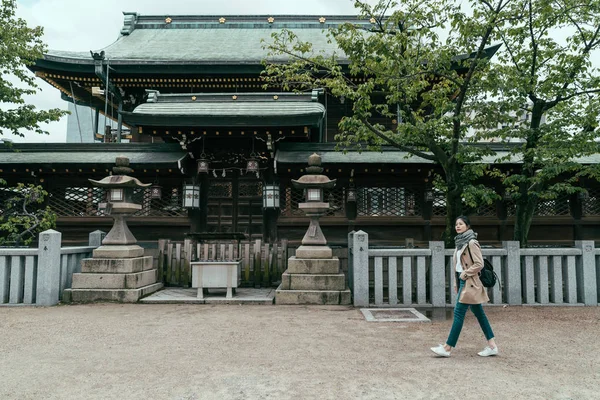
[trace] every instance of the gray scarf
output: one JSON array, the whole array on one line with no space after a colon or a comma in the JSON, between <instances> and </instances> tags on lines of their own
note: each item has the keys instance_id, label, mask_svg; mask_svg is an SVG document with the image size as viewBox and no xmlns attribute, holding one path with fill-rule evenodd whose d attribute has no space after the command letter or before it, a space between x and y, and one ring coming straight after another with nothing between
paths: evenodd
<instances>
[{"instance_id":1,"label":"gray scarf","mask_svg":"<svg viewBox=\"0 0 600 400\"><path fill-rule=\"evenodd\" d=\"M462 248L472 240L477 238L477 233L476 233L471 229L468 230L458 235L455 237L455 241L456 249L460 249Z\"/></svg>"}]
</instances>

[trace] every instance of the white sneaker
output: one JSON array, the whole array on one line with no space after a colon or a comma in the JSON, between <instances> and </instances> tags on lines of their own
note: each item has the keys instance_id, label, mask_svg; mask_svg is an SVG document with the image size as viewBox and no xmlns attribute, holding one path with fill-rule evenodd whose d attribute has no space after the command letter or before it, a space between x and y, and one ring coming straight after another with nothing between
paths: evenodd
<instances>
[{"instance_id":1,"label":"white sneaker","mask_svg":"<svg viewBox=\"0 0 600 400\"><path fill-rule=\"evenodd\" d=\"M488 346L486 346L485 349L478 353L478 355L482 357L486 357L498 355L498 348L497 346L494 348L493 349Z\"/></svg>"},{"instance_id":2,"label":"white sneaker","mask_svg":"<svg viewBox=\"0 0 600 400\"><path fill-rule=\"evenodd\" d=\"M446 351L443 345L441 344L437 345L439 346L433 347L430 349L436 354L441 357L450 357L451 353L451 352Z\"/></svg>"}]
</instances>

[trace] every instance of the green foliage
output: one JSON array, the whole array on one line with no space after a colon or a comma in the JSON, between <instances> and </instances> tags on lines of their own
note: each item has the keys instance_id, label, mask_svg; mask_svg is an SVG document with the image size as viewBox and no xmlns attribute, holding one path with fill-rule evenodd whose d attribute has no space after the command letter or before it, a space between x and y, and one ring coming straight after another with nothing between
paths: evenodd
<instances>
[{"instance_id":1,"label":"green foliage","mask_svg":"<svg viewBox=\"0 0 600 400\"><path fill-rule=\"evenodd\" d=\"M0 188L0 199L2 199L0 206L0 245L28 245L36 238L38 233L54 228L56 224L56 214L52 212L49 206L45 208L41 207L45 198L48 194L42 187L30 184L27 185L19 183L16 187Z\"/></svg>"},{"instance_id":2,"label":"green foliage","mask_svg":"<svg viewBox=\"0 0 600 400\"><path fill-rule=\"evenodd\" d=\"M270 51L264 74L267 85L300 91L321 87L352 105L352 113L342 118L336 138L341 149L378 150L383 145L388 145L439 164L444 172L439 188L445 188L448 226L451 230L453 219L462 213L463 197L470 203L476 200L492 202L496 195L488 189L472 185L473 181L483 176L486 165L470 166L492 152L486 146L475 146L468 130L480 119L471 109L487 94L486 78L490 68L490 57L484 50L490 46L496 26L505 18L504 9L511 0L497 0L493 3L473 1L470 10L451 0L407 0L399 4L389 1L381 1L372 7L362 0L354 2L361 16L374 22L370 30L349 22L327 32L330 40L336 43L343 53L331 56L313 51L311 43L302 42L293 32L285 30L272 35L273 42L264 45ZM282 55L290 58L288 63L281 63ZM452 234L448 230L446 240Z\"/></svg>"},{"instance_id":3,"label":"green foliage","mask_svg":"<svg viewBox=\"0 0 600 400\"><path fill-rule=\"evenodd\" d=\"M514 237L525 245L535 207L539 201L555 198L561 193L572 193L583 190L577 176L594 177L595 171L577 162L579 158L599 152L600 78L599 69L591 63L593 55L600 56L600 2L593 0L531 0L527 2L512 2L507 10L511 17L498 28L503 47L487 78L490 82L488 98L482 103L479 110L483 135L518 143L508 157L523 160L522 170L503 179L517 206Z\"/></svg>"},{"instance_id":4,"label":"green foliage","mask_svg":"<svg viewBox=\"0 0 600 400\"><path fill-rule=\"evenodd\" d=\"M42 58L45 47L42 41L43 31L41 27L29 28L24 20L15 16L16 0L1 0L0 17L0 103L7 105L0 109L0 136L8 133L24 137L23 131L33 131L40 134L48 134L40 126L40 124L58 120L68 112L59 109L43 110L36 110L33 105L25 103L24 96L36 94L38 87L35 77L26 67L34 64L36 59ZM21 84L15 84L10 81L11 75L19 80Z\"/></svg>"}]
</instances>

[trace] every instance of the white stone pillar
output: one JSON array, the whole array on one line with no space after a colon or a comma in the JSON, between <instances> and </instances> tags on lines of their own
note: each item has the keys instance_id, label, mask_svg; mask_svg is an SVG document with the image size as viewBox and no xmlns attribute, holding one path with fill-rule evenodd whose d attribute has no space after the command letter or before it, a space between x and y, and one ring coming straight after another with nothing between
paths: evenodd
<instances>
[{"instance_id":1,"label":"white stone pillar","mask_svg":"<svg viewBox=\"0 0 600 400\"><path fill-rule=\"evenodd\" d=\"M431 303L433 307L445 307L446 303L445 260L445 251L444 242L438 241L429 241L429 247L431 251L430 288Z\"/></svg>"},{"instance_id":2,"label":"white stone pillar","mask_svg":"<svg viewBox=\"0 0 600 400\"><path fill-rule=\"evenodd\" d=\"M520 245L518 241L505 241L502 246L507 250L506 263L506 276L501 276L501 281L504 285L503 289L506 294L506 299L507 303L517 305L522 304L521 268L520 249Z\"/></svg>"},{"instance_id":3,"label":"white stone pillar","mask_svg":"<svg viewBox=\"0 0 600 400\"><path fill-rule=\"evenodd\" d=\"M354 302L354 306L364 307L369 305L369 271L368 248L368 234L361 230L354 233L352 245L353 255L353 285L351 286Z\"/></svg>"},{"instance_id":4,"label":"white stone pillar","mask_svg":"<svg viewBox=\"0 0 600 400\"><path fill-rule=\"evenodd\" d=\"M596 268L594 241L587 240L585 241L575 241L575 245L582 251L581 257L577 261L576 267L577 273L577 283L578 301L583 303L586 305L598 305L598 286Z\"/></svg>"},{"instance_id":5,"label":"white stone pillar","mask_svg":"<svg viewBox=\"0 0 600 400\"><path fill-rule=\"evenodd\" d=\"M106 233L100 230L96 230L96 231L90 233L89 236L89 246L92 247L99 247L102 245L102 241L106 235Z\"/></svg>"},{"instance_id":6,"label":"white stone pillar","mask_svg":"<svg viewBox=\"0 0 600 400\"><path fill-rule=\"evenodd\" d=\"M38 266L36 296L36 304L41 305L49 306L58 304L60 287L61 249L61 242L62 234L54 230L47 230L39 234Z\"/></svg>"}]
</instances>

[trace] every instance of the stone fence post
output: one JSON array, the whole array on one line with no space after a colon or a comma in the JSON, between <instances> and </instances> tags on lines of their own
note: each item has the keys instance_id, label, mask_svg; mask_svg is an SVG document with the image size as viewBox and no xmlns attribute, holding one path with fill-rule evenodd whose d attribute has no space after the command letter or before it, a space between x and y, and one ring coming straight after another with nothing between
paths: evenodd
<instances>
[{"instance_id":1,"label":"stone fence post","mask_svg":"<svg viewBox=\"0 0 600 400\"><path fill-rule=\"evenodd\" d=\"M100 230L96 230L96 231L90 233L89 236L89 246L92 247L99 247L102 245L102 241L106 235L106 233Z\"/></svg>"},{"instance_id":2,"label":"stone fence post","mask_svg":"<svg viewBox=\"0 0 600 400\"><path fill-rule=\"evenodd\" d=\"M445 251L444 242L438 241L429 241L429 247L431 251L431 264L430 289L431 303L433 307L446 307L446 284L445 277L446 279L445 268Z\"/></svg>"},{"instance_id":3,"label":"stone fence post","mask_svg":"<svg viewBox=\"0 0 600 400\"><path fill-rule=\"evenodd\" d=\"M369 256L368 258L369 249L368 234L361 230L352 234L352 237L352 277L352 288L351 286L354 302L354 306L365 307L369 305Z\"/></svg>"},{"instance_id":4,"label":"stone fence post","mask_svg":"<svg viewBox=\"0 0 600 400\"><path fill-rule=\"evenodd\" d=\"M57 305L59 300L60 284L61 252L61 244L62 234L54 230L47 230L39 234L38 261L37 281L36 292L36 304L41 305L48 306Z\"/></svg>"},{"instance_id":5,"label":"stone fence post","mask_svg":"<svg viewBox=\"0 0 600 400\"><path fill-rule=\"evenodd\" d=\"M506 294L506 303L514 305L518 305L522 304L521 264L520 249L520 245L518 241L504 241L502 243L507 252L506 264L506 276L501 276L500 281L503 286L503 289Z\"/></svg>"},{"instance_id":6,"label":"stone fence post","mask_svg":"<svg viewBox=\"0 0 600 400\"><path fill-rule=\"evenodd\" d=\"M595 250L595 246L594 241L587 240L585 241L575 241L575 246L582 251L582 255L578 260L576 266L578 301L583 303L586 305L598 305L598 286L596 269Z\"/></svg>"}]
</instances>

